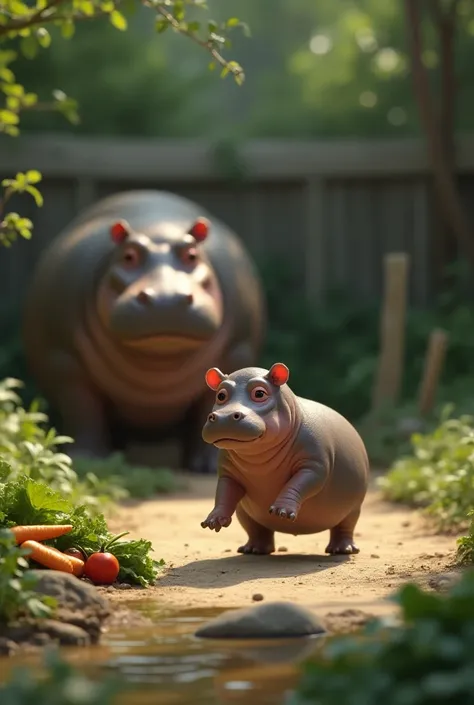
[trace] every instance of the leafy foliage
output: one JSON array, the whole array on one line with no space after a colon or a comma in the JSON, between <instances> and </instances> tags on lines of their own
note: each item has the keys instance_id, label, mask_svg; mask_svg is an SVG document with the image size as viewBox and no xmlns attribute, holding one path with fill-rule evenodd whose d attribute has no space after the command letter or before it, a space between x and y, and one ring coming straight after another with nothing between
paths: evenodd
<instances>
[{"instance_id":1,"label":"leafy foliage","mask_svg":"<svg viewBox=\"0 0 474 705\"><path fill-rule=\"evenodd\" d=\"M177 490L177 482L175 474L166 468L152 468L131 464L126 461L122 453L113 453L105 459L79 458L74 459L73 464L74 469L80 478L85 478L92 487L99 487L110 481L114 487L121 487L130 496L136 498L148 498L155 494L169 493Z\"/></svg>"},{"instance_id":2,"label":"leafy foliage","mask_svg":"<svg viewBox=\"0 0 474 705\"><path fill-rule=\"evenodd\" d=\"M47 429L48 419L47 415L39 411L39 403L34 401L28 411L21 406L21 399L16 391L21 385L20 381L9 378L0 381L0 455L6 463L0 466L0 482L17 479L23 476L46 482L49 487L60 492L65 499L74 503L80 502L86 504L91 511L97 511L106 504L126 497L127 493L121 484L114 482L114 478L99 479L89 471L81 481L73 468L71 458L65 453L59 451L57 447L72 441L69 437L57 435L54 428Z\"/></svg>"},{"instance_id":3,"label":"leafy foliage","mask_svg":"<svg viewBox=\"0 0 474 705\"><path fill-rule=\"evenodd\" d=\"M13 671L8 680L4 684L0 684L0 702L10 705L112 705L119 690L123 690L124 686L116 676L97 682L88 679L71 665L62 659L58 651L46 651L44 662L46 674L36 675L31 668L18 668Z\"/></svg>"},{"instance_id":4,"label":"leafy foliage","mask_svg":"<svg viewBox=\"0 0 474 705\"><path fill-rule=\"evenodd\" d=\"M389 629L379 619L370 624L360 635L334 638L324 645L320 655L306 665L296 693L290 700L291 705L375 705L382 701L388 705L410 705L457 704L470 705L474 700L474 571L470 571L444 596L429 593L412 584L405 585L398 593L397 600L401 608L401 625Z\"/></svg>"},{"instance_id":5,"label":"leafy foliage","mask_svg":"<svg viewBox=\"0 0 474 705\"><path fill-rule=\"evenodd\" d=\"M461 563L470 563L474 564L474 510L471 510L468 515L470 519L470 526L467 535L462 537L458 541L458 556Z\"/></svg>"},{"instance_id":6,"label":"leafy foliage","mask_svg":"<svg viewBox=\"0 0 474 705\"><path fill-rule=\"evenodd\" d=\"M108 528L105 517L99 513L91 514L90 507L84 504L74 504L65 498L61 492L53 490L44 483L32 479L22 473L16 480L9 480L0 485L0 526L7 528L14 525L33 524L70 524L74 527L72 531L65 535L45 543L53 546L62 551L72 547L77 547L83 550L87 556L99 550L114 538ZM155 582L158 570L163 565L163 561L157 561L151 558L152 544L148 541L142 539L116 542L113 547L113 552L119 560L120 566L119 580L140 585L145 587Z\"/></svg>"},{"instance_id":7,"label":"leafy foliage","mask_svg":"<svg viewBox=\"0 0 474 705\"><path fill-rule=\"evenodd\" d=\"M443 529L451 529L464 525L469 511L474 507L474 417L464 416L457 418L449 417L450 408L448 406L440 423L432 432L424 434L417 433L412 436L412 453L396 461L385 477L381 478L379 482L386 498L392 501L409 503L415 506L425 507L428 514L434 518L438 526Z\"/></svg>"},{"instance_id":8,"label":"leafy foliage","mask_svg":"<svg viewBox=\"0 0 474 705\"><path fill-rule=\"evenodd\" d=\"M240 86L245 78L242 67L236 61L224 59L223 52L230 44L228 34L237 27L246 27L235 17L219 23L209 19L205 24L192 15L189 11L207 9L202 0L114 0L36 0L30 4L21 0L6 0L0 7L0 43L9 43L9 48L0 51L0 91L4 99L0 107L0 132L15 137L20 134L20 116L26 110L57 111L75 125L79 120L76 101L71 99L61 90L54 89L51 102L41 103L36 93L26 91L23 85L17 81L15 74L11 67L20 54L33 61L41 49L47 49L51 45L54 29L59 28L62 39L69 39L74 36L76 24L85 20L106 17L111 26L122 32L128 29L128 18L141 5L151 11L156 31L159 35L169 29L187 37L208 52L212 60L208 68L221 67L221 77L231 74ZM29 238L31 234L31 222L15 213L4 214L5 203L13 193L27 192L32 195L38 206L42 206L42 195L35 185L40 181L42 175L35 171L17 174L16 178L5 180L2 184L6 191L0 203L0 243L10 245L18 235Z\"/></svg>"},{"instance_id":9,"label":"leafy foliage","mask_svg":"<svg viewBox=\"0 0 474 705\"><path fill-rule=\"evenodd\" d=\"M29 552L17 546L13 535L8 529L2 528L0 532L0 624L8 623L15 618L27 615L38 618L50 616L52 609L56 604L55 599L48 596L40 596L32 589L36 583L35 575L27 571L28 565L26 558Z\"/></svg>"}]
</instances>

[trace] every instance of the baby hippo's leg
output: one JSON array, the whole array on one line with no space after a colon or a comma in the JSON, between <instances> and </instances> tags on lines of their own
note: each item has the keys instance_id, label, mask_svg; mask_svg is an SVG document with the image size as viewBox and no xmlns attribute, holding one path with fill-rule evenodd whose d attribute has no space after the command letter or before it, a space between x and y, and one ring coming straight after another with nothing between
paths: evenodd
<instances>
[{"instance_id":1,"label":"baby hippo's leg","mask_svg":"<svg viewBox=\"0 0 474 705\"><path fill-rule=\"evenodd\" d=\"M330 541L325 552L332 555L341 554L356 554L361 550L355 545L353 536L354 530L360 515L361 508L359 507L346 517L336 526L330 530Z\"/></svg>"},{"instance_id":2,"label":"baby hippo's leg","mask_svg":"<svg viewBox=\"0 0 474 705\"><path fill-rule=\"evenodd\" d=\"M247 533L249 538L246 544L238 548L238 552L246 554L267 555L275 552L274 532L261 525L251 518L239 504L236 511L237 517L240 523Z\"/></svg>"}]
</instances>

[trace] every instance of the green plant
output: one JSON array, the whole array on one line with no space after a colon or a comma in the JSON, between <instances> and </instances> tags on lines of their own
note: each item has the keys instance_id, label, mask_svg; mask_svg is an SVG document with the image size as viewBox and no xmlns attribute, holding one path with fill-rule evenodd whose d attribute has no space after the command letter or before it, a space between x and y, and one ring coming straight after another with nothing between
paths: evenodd
<instances>
[{"instance_id":1,"label":"green plant","mask_svg":"<svg viewBox=\"0 0 474 705\"><path fill-rule=\"evenodd\" d=\"M163 468L151 468L128 463L122 453L114 453L105 459L78 458L73 460L73 468L80 478L84 478L93 487L97 487L99 483L107 483L112 482L114 486L123 488L130 497L137 498L147 498L158 493L169 493L177 490L178 484L175 474L170 470Z\"/></svg>"},{"instance_id":2,"label":"green plant","mask_svg":"<svg viewBox=\"0 0 474 705\"><path fill-rule=\"evenodd\" d=\"M80 502L86 504L93 510L97 511L106 504L126 497L127 493L120 484L116 484L113 479L97 478L91 472L81 481L73 468L71 458L65 453L58 451L58 446L72 442L69 437L57 435L53 428L47 429L48 416L39 411L39 403L35 400L27 411L21 405L21 399L15 390L23 385L17 380L8 378L0 381L0 457L7 462L0 467L0 482L26 475L34 479L44 480L50 487L59 491L63 497L70 499L74 503Z\"/></svg>"},{"instance_id":3,"label":"green plant","mask_svg":"<svg viewBox=\"0 0 474 705\"><path fill-rule=\"evenodd\" d=\"M305 665L302 678L295 693L290 699L291 705L376 705L380 702L390 705L471 705L474 701L474 571L468 571L445 597L427 592L412 584L405 585L398 593L396 599L401 609L401 623L394 627L388 627L380 620L373 621L357 636L336 637L328 640L316 657Z\"/></svg>"},{"instance_id":4,"label":"green plant","mask_svg":"<svg viewBox=\"0 0 474 705\"><path fill-rule=\"evenodd\" d=\"M76 22L106 17L114 28L120 31L127 31L128 19L140 5L150 10L156 32L160 34L169 29L190 39L211 55L210 69L221 66L221 77L231 74L239 85L244 81L244 69L235 61L227 61L223 55L223 50L230 45L228 33L239 26L246 31L246 26L234 17L219 23L212 20L203 23L189 11L207 9L204 0L128 0L73 0L34 0L28 3L17 0L6 0L0 7L0 43L9 43L9 48L0 51L0 92L4 99L0 107L0 132L15 137L20 134L20 115L26 110L57 110L75 125L79 119L76 102L60 90L53 91L53 101L41 103L37 94L25 91L24 86L17 82L15 74L11 68L20 53L28 59L34 60L40 50L49 48L57 27L63 39L74 37ZM43 203L42 195L35 185L41 181L41 174L34 169L25 173L18 173L14 179L3 180L2 185L5 190L0 202L0 244L11 245L19 235L27 238L31 237L32 222L15 213L5 214L5 204L13 194L30 193L39 207Z\"/></svg>"},{"instance_id":5,"label":"green plant","mask_svg":"<svg viewBox=\"0 0 474 705\"><path fill-rule=\"evenodd\" d=\"M54 598L46 596L39 596L33 589L36 583L35 575L27 571L28 565L26 558L29 552L17 546L13 534L8 529L2 528L0 532L0 624L8 623L18 617L29 615L38 618L50 616L52 609L56 604Z\"/></svg>"},{"instance_id":6,"label":"green plant","mask_svg":"<svg viewBox=\"0 0 474 705\"><path fill-rule=\"evenodd\" d=\"M474 509L468 513L468 517L470 520L470 524L467 535L464 536L458 539L458 557L461 563L470 563L474 564Z\"/></svg>"},{"instance_id":7,"label":"green plant","mask_svg":"<svg viewBox=\"0 0 474 705\"><path fill-rule=\"evenodd\" d=\"M434 519L439 528L446 530L462 527L466 522L467 513L474 507L474 417L466 416L450 418L452 407L447 407L438 426L431 432L424 434L416 433L411 437L412 453L396 461L385 477L379 479L379 484L386 499L397 502L402 502L425 508L426 513Z\"/></svg>"},{"instance_id":8,"label":"green plant","mask_svg":"<svg viewBox=\"0 0 474 705\"><path fill-rule=\"evenodd\" d=\"M47 650L44 660L45 673L37 674L30 668L15 668L6 683L0 685L0 701L6 705L112 705L119 690L123 692L124 684L116 676L110 677L99 682L93 681L86 677L70 664L63 660L57 650L51 651Z\"/></svg>"},{"instance_id":9,"label":"green plant","mask_svg":"<svg viewBox=\"0 0 474 705\"><path fill-rule=\"evenodd\" d=\"M109 544L114 537L108 528L105 517L97 511L92 515L90 506L83 504L75 505L60 492L53 489L43 482L34 480L25 473L14 480L0 481L0 527L7 528L14 525L37 524L70 524L74 527L71 532L54 540L43 542L64 551L73 547L77 547L84 551L87 556L100 550L103 545ZM143 539L114 542L113 551L120 563L119 580L139 585L145 587L155 583L159 569L164 565L164 560L156 561L150 556L153 550L151 542Z\"/></svg>"}]
</instances>

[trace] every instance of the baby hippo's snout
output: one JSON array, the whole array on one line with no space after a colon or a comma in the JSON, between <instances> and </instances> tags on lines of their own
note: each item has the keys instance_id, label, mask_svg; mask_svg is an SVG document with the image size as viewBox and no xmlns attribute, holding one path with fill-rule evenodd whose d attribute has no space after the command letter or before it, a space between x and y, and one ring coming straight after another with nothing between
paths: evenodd
<instances>
[{"instance_id":1,"label":"baby hippo's snout","mask_svg":"<svg viewBox=\"0 0 474 705\"><path fill-rule=\"evenodd\" d=\"M234 421L239 421L245 417L245 413L238 411L234 411L236 412L229 412L229 414ZM215 422L219 420L219 416L215 413L213 412L209 414L208 419L209 422Z\"/></svg>"},{"instance_id":2,"label":"baby hippo's snout","mask_svg":"<svg viewBox=\"0 0 474 705\"><path fill-rule=\"evenodd\" d=\"M246 410L239 409L235 408L217 409L210 413L203 429L202 436L205 442L216 445L217 447L230 449L245 442L251 442L261 437L265 429L264 424L258 416Z\"/></svg>"}]
</instances>

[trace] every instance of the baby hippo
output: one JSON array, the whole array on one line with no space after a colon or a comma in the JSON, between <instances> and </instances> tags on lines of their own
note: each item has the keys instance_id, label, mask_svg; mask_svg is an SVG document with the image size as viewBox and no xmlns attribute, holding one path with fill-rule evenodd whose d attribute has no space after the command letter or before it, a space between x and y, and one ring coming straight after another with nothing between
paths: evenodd
<instances>
[{"instance_id":1,"label":"baby hippo","mask_svg":"<svg viewBox=\"0 0 474 705\"><path fill-rule=\"evenodd\" d=\"M289 370L283 363L275 363L269 371L258 368L244 368L225 376L218 368L210 368L206 374L207 385L216 392L215 404L202 431L204 441L218 447L218 479L214 509L200 526L217 531L230 525L234 512L248 535L248 542L237 550L246 554L269 554L275 551L274 531L297 535L331 531L326 554L352 554L360 552L354 541L354 531L367 490L369 474L369 461L363 441L353 426L336 411L319 403L296 396L287 385Z\"/></svg>"}]
</instances>

